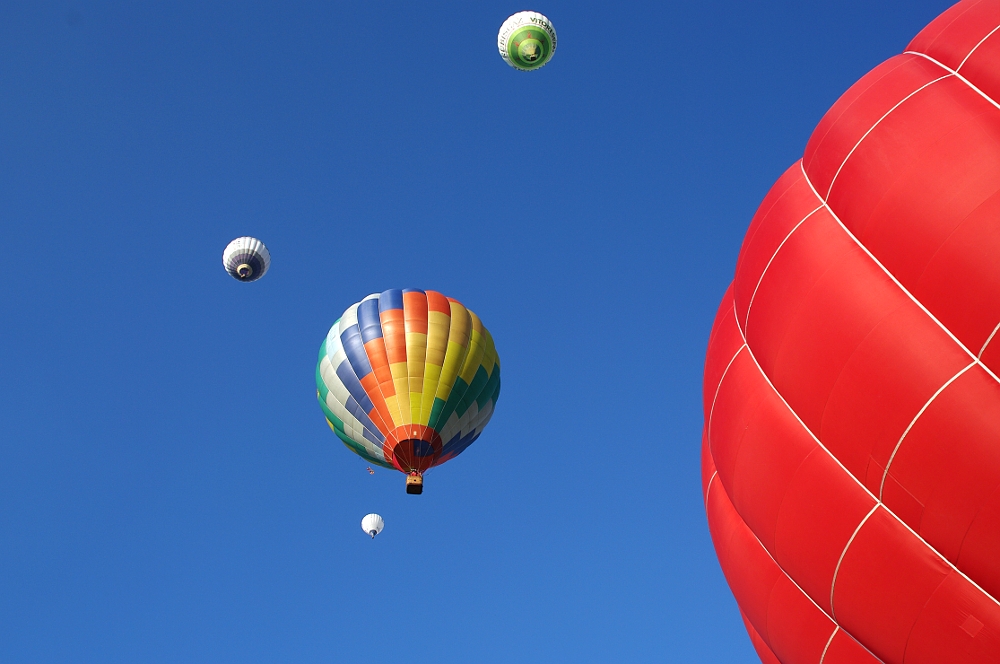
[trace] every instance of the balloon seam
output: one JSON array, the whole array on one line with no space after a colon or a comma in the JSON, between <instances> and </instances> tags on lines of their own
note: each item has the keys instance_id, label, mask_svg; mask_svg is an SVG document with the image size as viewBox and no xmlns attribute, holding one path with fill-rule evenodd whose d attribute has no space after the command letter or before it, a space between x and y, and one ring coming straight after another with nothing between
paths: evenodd
<instances>
[{"instance_id":1,"label":"balloon seam","mask_svg":"<svg viewBox=\"0 0 1000 664\"><path fill-rule=\"evenodd\" d=\"M803 421L775 387L756 359L751 348L747 344L747 351L757 367L761 375L790 412L813 439L849 477L884 508L886 512L912 534L934 554L993 602L1000 607L1000 602L938 551L891 510L879 501L877 497L856 477L850 472L836 456L829 450Z\"/></svg>"},{"instance_id":2,"label":"balloon seam","mask_svg":"<svg viewBox=\"0 0 1000 664\"><path fill-rule=\"evenodd\" d=\"M720 379L715 391L711 408L710 408L708 421L706 425L709 451L711 452L712 448L711 431L712 417L713 419L715 404L722 384L732 364L740 353L748 346L745 342L744 343L733 356L727 365Z\"/></svg>"},{"instance_id":3,"label":"balloon seam","mask_svg":"<svg viewBox=\"0 0 1000 664\"><path fill-rule=\"evenodd\" d=\"M981 39L965 57L956 69L956 72L960 71L961 69L969 58L983 43L999 29L1000 29L1000 24L994 28Z\"/></svg>"},{"instance_id":4,"label":"balloon seam","mask_svg":"<svg viewBox=\"0 0 1000 664\"><path fill-rule=\"evenodd\" d=\"M978 354L977 358L981 359L982 356L992 340L997 333L998 330L1000 330L1000 321L997 325L993 330L982 347Z\"/></svg>"},{"instance_id":5,"label":"balloon seam","mask_svg":"<svg viewBox=\"0 0 1000 664\"><path fill-rule=\"evenodd\" d=\"M907 289L847 227L824 199L817 192L800 161L800 166L807 182L814 193L830 213L833 218L852 241L866 253L869 257L893 282L908 298L912 301L967 354L972 358L1000 384L1000 378L990 368L985 365L936 317Z\"/></svg>"},{"instance_id":6,"label":"balloon seam","mask_svg":"<svg viewBox=\"0 0 1000 664\"><path fill-rule=\"evenodd\" d=\"M819 664L823 664L825 657L830 646L836 634L839 630L840 626L835 624L835 627L828 640L824 648L819 661Z\"/></svg>"},{"instance_id":7,"label":"balloon seam","mask_svg":"<svg viewBox=\"0 0 1000 664\"><path fill-rule=\"evenodd\" d=\"M951 73L973 90L1000 110L1000 103L993 99L964 77L955 70L953 70L932 57L917 51L906 51L905 54L912 54L920 56L930 61Z\"/></svg>"},{"instance_id":8,"label":"balloon seam","mask_svg":"<svg viewBox=\"0 0 1000 664\"><path fill-rule=\"evenodd\" d=\"M937 78L926 83L907 95L882 115L861 137L848 153L838 168L831 181L824 199L822 199L825 203L829 198L836 181L840 173L855 151L867 137L881 122L900 106L912 97L933 84L957 74L951 73Z\"/></svg>"},{"instance_id":9,"label":"balloon seam","mask_svg":"<svg viewBox=\"0 0 1000 664\"><path fill-rule=\"evenodd\" d=\"M749 316L757 292L764 277L774 259L780 251L783 246L795 231L807 220L815 213L823 208L823 205L820 205L808 214L793 227L778 246L768 261L758 280L750 299L747 309L747 314L744 323L744 332L748 327Z\"/></svg>"},{"instance_id":10,"label":"balloon seam","mask_svg":"<svg viewBox=\"0 0 1000 664\"><path fill-rule=\"evenodd\" d=\"M736 510L734 505L734 511L741 521L774 564L785 576L802 594L806 598L829 620L836 626L839 626L835 618L821 607L795 580L781 565L774 557L764 544L760 540L758 536L746 522L741 514ZM883 660L873 653L862 643L858 639L853 639L878 661L883 663ZM771 647L769 640L765 638L765 642ZM721 488L725 492L725 485ZM845 628L845 633L850 634ZM753 628L757 629L756 624Z\"/></svg>"},{"instance_id":11,"label":"balloon seam","mask_svg":"<svg viewBox=\"0 0 1000 664\"><path fill-rule=\"evenodd\" d=\"M712 486L714 481L718 474L717 469L713 474L709 481L706 489L704 501L707 507L708 502ZM713 461L714 463L714 456Z\"/></svg>"},{"instance_id":12,"label":"balloon seam","mask_svg":"<svg viewBox=\"0 0 1000 664\"><path fill-rule=\"evenodd\" d=\"M880 484L878 499L882 503L884 491L884 485L891 465L904 440L917 421L937 397L953 382L978 363L978 359L963 368L943 384L927 401L914 417L904 431L892 452L886 464Z\"/></svg>"},{"instance_id":13,"label":"balloon seam","mask_svg":"<svg viewBox=\"0 0 1000 664\"><path fill-rule=\"evenodd\" d=\"M831 615L835 616L834 596L836 583L841 565L851 545L863 526L879 507L881 503L877 502L861 521L855 529L845 546L839 558L832 577L830 595L830 605Z\"/></svg>"}]
</instances>

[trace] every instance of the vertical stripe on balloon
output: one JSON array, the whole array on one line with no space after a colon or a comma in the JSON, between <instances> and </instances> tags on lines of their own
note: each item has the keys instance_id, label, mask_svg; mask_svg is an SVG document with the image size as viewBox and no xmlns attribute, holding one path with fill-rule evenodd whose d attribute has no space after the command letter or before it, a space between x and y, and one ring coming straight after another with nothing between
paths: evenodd
<instances>
[{"instance_id":1,"label":"vertical stripe on balloon","mask_svg":"<svg viewBox=\"0 0 1000 664\"><path fill-rule=\"evenodd\" d=\"M362 301L358 309L358 321L364 343L364 349L375 375L375 387L385 404L388 415L387 420L397 427L401 423L395 390L389 365L379 312L379 295L373 295ZM373 399L372 388L366 386L366 390Z\"/></svg>"},{"instance_id":2,"label":"vertical stripe on balloon","mask_svg":"<svg viewBox=\"0 0 1000 664\"><path fill-rule=\"evenodd\" d=\"M409 393L406 339L402 290L389 290L382 293L379 298L379 313L384 342L397 406L399 411L398 425L407 424L412 421Z\"/></svg>"},{"instance_id":3,"label":"vertical stripe on balloon","mask_svg":"<svg viewBox=\"0 0 1000 664\"><path fill-rule=\"evenodd\" d=\"M421 401L424 388L424 372L426 357L428 318L427 300L423 291L409 289L403 291L404 323L405 327L408 387L412 423L427 425L427 421L421 418Z\"/></svg>"},{"instance_id":4,"label":"vertical stripe on balloon","mask_svg":"<svg viewBox=\"0 0 1000 664\"><path fill-rule=\"evenodd\" d=\"M444 296L433 291L427 291L428 311L428 334L420 421L426 421L430 423L436 399L437 392L448 345L448 338L451 325L450 318L451 309L450 304Z\"/></svg>"}]
</instances>

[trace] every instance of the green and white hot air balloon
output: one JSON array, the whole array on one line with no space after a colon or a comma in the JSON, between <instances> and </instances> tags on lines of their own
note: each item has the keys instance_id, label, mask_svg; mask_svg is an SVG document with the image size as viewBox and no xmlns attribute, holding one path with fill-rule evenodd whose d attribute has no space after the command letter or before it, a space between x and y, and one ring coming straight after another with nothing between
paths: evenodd
<instances>
[{"instance_id":1,"label":"green and white hot air balloon","mask_svg":"<svg viewBox=\"0 0 1000 664\"><path fill-rule=\"evenodd\" d=\"M556 32L552 24L546 16L534 11L521 11L509 17L501 25L498 36L498 47L501 57L514 68L523 71L530 71L538 69L548 63L556 50L557 40Z\"/></svg>"}]
</instances>

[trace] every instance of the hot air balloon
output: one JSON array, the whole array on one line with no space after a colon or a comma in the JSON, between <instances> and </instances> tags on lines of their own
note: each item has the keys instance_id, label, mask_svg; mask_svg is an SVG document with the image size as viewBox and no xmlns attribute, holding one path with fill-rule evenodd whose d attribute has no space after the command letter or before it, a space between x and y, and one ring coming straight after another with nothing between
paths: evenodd
<instances>
[{"instance_id":1,"label":"hot air balloon","mask_svg":"<svg viewBox=\"0 0 1000 664\"><path fill-rule=\"evenodd\" d=\"M251 282L261 278L266 272L270 264L270 255L264 244L258 239L251 237L240 237L229 243L223 252L223 264L227 272L236 279L243 282Z\"/></svg>"},{"instance_id":2,"label":"hot air balloon","mask_svg":"<svg viewBox=\"0 0 1000 664\"><path fill-rule=\"evenodd\" d=\"M379 514L371 513L362 518L361 525L362 529L373 538L372 539L384 529L384 520Z\"/></svg>"},{"instance_id":3,"label":"hot air balloon","mask_svg":"<svg viewBox=\"0 0 1000 664\"><path fill-rule=\"evenodd\" d=\"M752 219L710 336L704 375L703 487L709 526L718 557L758 654L766 663L1000 663L1000 302L1000 4L995 0L967 0L950 8L917 35L906 50L868 73L836 102L811 135L803 157L777 180Z\"/></svg>"},{"instance_id":4,"label":"hot air balloon","mask_svg":"<svg viewBox=\"0 0 1000 664\"><path fill-rule=\"evenodd\" d=\"M557 44L557 39L555 30L548 18L539 13L531 11L521 11L507 18L502 24L498 34L498 49L503 60L516 69L523 71L530 71L538 69L545 65L553 57Z\"/></svg>"},{"instance_id":5,"label":"hot air balloon","mask_svg":"<svg viewBox=\"0 0 1000 664\"><path fill-rule=\"evenodd\" d=\"M424 472L460 454L478 438L492 415L500 389L499 361L492 337L478 317L455 300L434 291L407 289L376 293L349 307L331 328L320 349L316 372L317 395L330 427L347 447L369 462L407 473L407 493L421 494Z\"/></svg>"}]
</instances>

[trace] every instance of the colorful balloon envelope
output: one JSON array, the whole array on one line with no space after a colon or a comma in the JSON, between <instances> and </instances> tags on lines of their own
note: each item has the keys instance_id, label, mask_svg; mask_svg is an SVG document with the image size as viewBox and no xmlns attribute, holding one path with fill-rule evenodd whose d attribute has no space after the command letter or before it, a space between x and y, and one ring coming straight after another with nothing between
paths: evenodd
<instances>
[{"instance_id":1,"label":"colorful balloon envelope","mask_svg":"<svg viewBox=\"0 0 1000 664\"><path fill-rule=\"evenodd\" d=\"M849 89L821 120L800 159L772 187L751 222L709 340L704 382L703 474L708 522L719 560L762 661L781 664L1000 663L1000 261L1000 1L972 0L953 6L918 34L905 52L884 62Z\"/></svg>"},{"instance_id":2,"label":"colorful balloon envelope","mask_svg":"<svg viewBox=\"0 0 1000 664\"><path fill-rule=\"evenodd\" d=\"M316 372L317 395L330 427L347 447L367 461L409 474L408 493L419 493L422 473L458 455L477 439L492 416L500 389L499 362L493 339L477 315L455 300L436 292L405 288L371 295L353 305L334 323L320 349Z\"/></svg>"}]
</instances>

